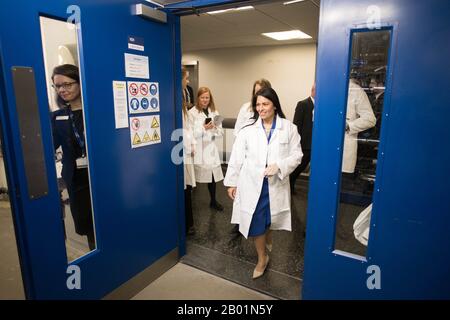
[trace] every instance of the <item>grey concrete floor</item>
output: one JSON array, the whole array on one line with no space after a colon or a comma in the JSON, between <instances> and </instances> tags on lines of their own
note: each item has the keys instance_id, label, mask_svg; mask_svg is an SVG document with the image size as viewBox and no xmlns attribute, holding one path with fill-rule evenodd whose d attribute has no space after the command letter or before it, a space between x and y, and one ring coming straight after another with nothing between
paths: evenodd
<instances>
[{"instance_id":1,"label":"grey concrete floor","mask_svg":"<svg viewBox=\"0 0 450 320\"><path fill-rule=\"evenodd\" d=\"M182 263L179 263L168 271L135 296L132 300L274 300L274 298L213 275Z\"/></svg>"}]
</instances>

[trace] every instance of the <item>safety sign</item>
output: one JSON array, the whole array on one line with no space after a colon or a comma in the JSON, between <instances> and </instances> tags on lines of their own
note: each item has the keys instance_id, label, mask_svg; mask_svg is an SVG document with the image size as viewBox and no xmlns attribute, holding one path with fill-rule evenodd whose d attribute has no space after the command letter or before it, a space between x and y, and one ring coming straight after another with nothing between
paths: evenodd
<instances>
[{"instance_id":1,"label":"safety sign","mask_svg":"<svg viewBox=\"0 0 450 320\"><path fill-rule=\"evenodd\" d=\"M160 112L159 103L159 84L155 82L143 82L129 81L127 84L128 89L128 93L129 113L134 114L154 112Z\"/></svg>"},{"instance_id":2,"label":"safety sign","mask_svg":"<svg viewBox=\"0 0 450 320\"><path fill-rule=\"evenodd\" d=\"M150 116L132 117L130 119L130 133L131 145L133 149L136 148L154 144L161 143L160 115L151 115Z\"/></svg>"}]
</instances>

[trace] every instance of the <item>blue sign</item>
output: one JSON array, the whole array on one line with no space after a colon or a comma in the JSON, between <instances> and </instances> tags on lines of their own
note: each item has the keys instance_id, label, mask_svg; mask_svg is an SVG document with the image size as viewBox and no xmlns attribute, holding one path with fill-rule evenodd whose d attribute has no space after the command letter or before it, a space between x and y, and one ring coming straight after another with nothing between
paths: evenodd
<instances>
[{"instance_id":1,"label":"blue sign","mask_svg":"<svg viewBox=\"0 0 450 320\"><path fill-rule=\"evenodd\" d=\"M146 110L146 108L147 110L149 106L149 102L147 98L143 98L141 101L141 104L142 108Z\"/></svg>"},{"instance_id":2,"label":"blue sign","mask_svg":"<svg viewBox=\"0 0 450 320\"><path fill-rule=\"evenodd\" d=\"M150 103L152 108L155 109L157 109L159 104L158 101L158 99L154 98L152 98Z\"/></svg>"},{"instance_id":3,"label":"blue sign","mask_svg":"<svg viewBox=\"0 0 450 320\"><path fill-rule=\"evenodd\" d=\"M128 36L128 42L136 45L144 46L144 38L131 36Z\"/></svg>"},{"instance_id":4,"label":"blue sign","mask_svg":"<svg viewBox=\"0 0 450 320\"><path fill-rule=\"evenodd\" d=\"M154 84L153 83L150 87L150 91L151 95L156 95L158 91L157 88L158 87Z\"/></svg>"},{"instance_id":5,"label":"blue sign","mask_svg":"<svg viewBox=\"0 0 450 320\"><path fill-rule=\"evenodd\" d=\"M130 103L132 109L135 111L139 109L139 100L137 98L133 98Z\"/></svg>"},{"instance_id":6,"label":"blue sign","mask_svg":"<svg viewBox=\"0 0 450 320\"><path fill-rule=\"evenodd\" d=\"M144 39L139 37L128 36L128 48L131 49L140 51L144 51Z\"/></svg>"}]
</instances>

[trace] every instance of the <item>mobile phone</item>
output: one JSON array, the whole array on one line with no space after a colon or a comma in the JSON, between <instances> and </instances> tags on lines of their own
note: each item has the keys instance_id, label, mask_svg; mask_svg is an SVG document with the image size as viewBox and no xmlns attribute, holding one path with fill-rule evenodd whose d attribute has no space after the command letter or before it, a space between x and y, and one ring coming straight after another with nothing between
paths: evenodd
<instances>
[{"instance_id":1,"label":"mobile phone","mask_svg":"<svg viewBox=\"0 0 450 320\"><path fill-rule=\"evenodd\" d=\"M205 119L205 124L207 124L213 120L209 117Z\"/></svg>"}]
</instances>

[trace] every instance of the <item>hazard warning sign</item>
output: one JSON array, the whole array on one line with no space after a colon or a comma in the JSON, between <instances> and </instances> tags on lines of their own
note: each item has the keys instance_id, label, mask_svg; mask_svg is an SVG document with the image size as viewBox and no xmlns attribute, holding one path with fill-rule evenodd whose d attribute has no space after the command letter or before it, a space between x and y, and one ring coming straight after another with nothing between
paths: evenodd
<instances>
[{"instance_id":1,"label":"hazard warning sign","mask_svg":"<svg viewBox=\"0 0 450 320\"><path fill-rule=\"evenodd\" d=\"M138 133L136 133L133 140L133 145L137 145L141 144L141 140Z\"/></svg>"},{"instance_id":2,"label":"hazard warning sign","mask_svg":"<svg viewBox=\"0 0 450 320\"><path fill-rule=\"evenodd\" d=\"M159 121L158 121L156 116L154 116L152 122L151 128L159 128ZM159 119L159 116L158 117Z\"/></svg>"},{"instance_id":3,"label":"hazard warning sign","mask_svg":"<svg viewBox=\"0 0 450 320\"><path fill-rule=\"evenodd\" d=\"M150 142L151 140L149 135L148 132L145 132L144 136L142 141L145 142Z\"/></svg>"},{"instance_id":4,"label":"hazard warning sign","mask_svg":"<svg viewBox=\"0 0 450 320\"><path fill-rule=\"evenodd\" d=\"M127 82L128 92L128 99L129 113L132 114L160 112L159 95L159 84L156 82L144 82L131 81Z\"/></svg>"},{"instance_id":5,"label":"hazard warning sign","mask_svg":"<svg viewBox=\"0 0 450 320\"><path fill-rule=\"evenodd\" d=\"M131 145L133 149L149 145L161 143L160 115L153 116L130 117L130 133Z\"/></svg>"},{"instance_id":6,"label":"hazard warning sign","mask_svg":"<svg viewBox=\"0 0 450 320\"><path fill-rule=\"evenodd\" d=\"M160 136L157 130L155 130L153 134L152 140L155 142L156 141L160 141Z\"/></svg>"}]
</instances>

